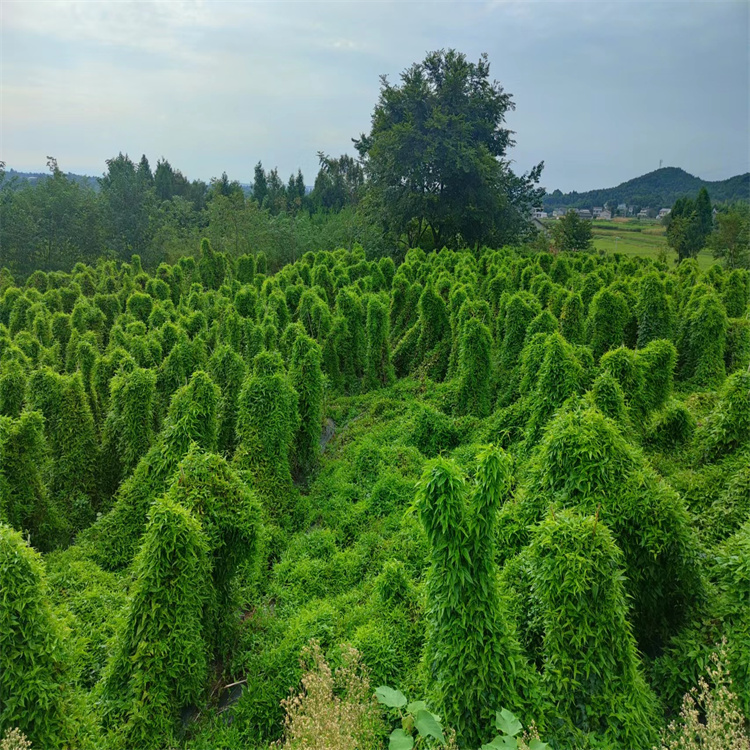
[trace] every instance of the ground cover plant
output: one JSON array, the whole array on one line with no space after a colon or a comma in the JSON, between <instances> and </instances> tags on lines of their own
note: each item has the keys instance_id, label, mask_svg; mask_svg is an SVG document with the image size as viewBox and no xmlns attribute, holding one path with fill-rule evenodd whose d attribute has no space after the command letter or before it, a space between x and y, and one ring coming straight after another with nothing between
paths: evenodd
<instances>
[{"instance_id":1,"label":"ground cover plant","mask_svg":"<svg viewBox=\"0 0 750 750\"><path fill-rule=\"evenodd\" d=\"M368 259L362 249L311 252L271 273L262 254L229 256L204 241L194 256L145 272L138 257L18 278L0 274L0 736L4 747L62 748L325 749L541 747L613 750L715 746L723 730L740 749L750 715L750 273L687 260L670 269L662 260L593 253L550 254L515 248L406 252L403 262Z\"/></svg>"}]
</instances>

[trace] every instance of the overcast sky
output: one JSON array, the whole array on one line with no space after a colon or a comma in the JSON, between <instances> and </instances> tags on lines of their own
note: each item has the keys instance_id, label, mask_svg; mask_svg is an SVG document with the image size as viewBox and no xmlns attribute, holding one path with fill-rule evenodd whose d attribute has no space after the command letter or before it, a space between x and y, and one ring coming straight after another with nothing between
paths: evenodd
<instances>
[{"instance_id":1,"label":"overcast sky","mask_svg":"<svg viewBox=\"0 0 750 750\"><path fill-rule=\"evenodd\" d=\"M21 171L43 171L47 154L55 156L64 171L100 175L106 159L123 150L136 160L145 152L153 167L162 155L191 178L209 179L225 170L231 178L250 182L255 162L278 168L283 180L300 166L309 185L317 172L317 152L354 153L351 139L368 129L382 73L395 82L404 69L433 49L455 47L474 60L487 51L493 76L512 94L517 107L508 120L518 142L510 154L520 172L544 159L543 185L568 191L608 187L657 168L661 160L709 180L722 179L750 170L749 121L749 7L747 0L732 2L515 2L234 2L175 0L132 2L65 0L0 0L1 28L0 160Z\"/></svg>"}]
</instances>

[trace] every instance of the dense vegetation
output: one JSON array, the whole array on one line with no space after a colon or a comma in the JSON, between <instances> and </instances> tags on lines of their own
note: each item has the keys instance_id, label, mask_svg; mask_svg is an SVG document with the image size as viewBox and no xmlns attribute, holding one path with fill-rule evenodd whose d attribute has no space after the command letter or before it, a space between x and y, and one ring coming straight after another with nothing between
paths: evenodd
<instances>
[{"instance_id":1,"label":"dense vegetation","mask_svg":"<svg viewBox=\"0 0 750 750\"><path fill-rule=\"evenodd\" d=\"M264 253L230 256L203 240L198 253L145 272L139 258L76 265L70 273L36 271L19 284L4 270L0 286L0 733L17 726L37 748L268 748L287 727L286 747L322 724L287 697L302 677L301 653L319 668L318 711L349 717L362 750L387 744L385 721L369 722L362 685L389 685L428 703L466 749L491 741L496 711L507 708L556 748L649 748L704 672L722 637L741 711L750 720L750 372L750 273L684 261L676 268L617 256L528 254L511 248L406 252L404 262L367 260L362 249L312 252L270 274ZM356 657L369 670L369 683L352 676ZM323 657L343 674L336 687ZM424 723L424 703L408 709ZM348 714L337 702L356 694Z\"/></svg>"},{"instance_id":2,"label":"dense vegetation","mask_svg":"<svg viewBox=\"0 0 750 750\"><path fill-rule=\"evenodd\" d=\"M679 168L673 167L664 167L611 188L593 190L580 193L575 191L564 194L558 189L544 197L544 206L549 209L560 208L591 208L595 206L610 206L615 208L622 203L640 208L649 207L656 210L672 206L678 198L696 198L701 188L705 188L714 202L726 202L747 201L750 197L750 174L746 173L721 181L706 181L692 175Z\"/></svg>"}]
</instances>

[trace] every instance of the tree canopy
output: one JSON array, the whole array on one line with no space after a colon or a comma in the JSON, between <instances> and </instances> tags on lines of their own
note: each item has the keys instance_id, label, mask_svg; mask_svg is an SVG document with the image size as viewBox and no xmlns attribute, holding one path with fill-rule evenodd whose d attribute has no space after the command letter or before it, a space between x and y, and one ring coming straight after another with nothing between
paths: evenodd
<instances>
[{"instance_id":1,"label":"tree canopy","mask_svg":"<svg viewBox=\"0 0 750 750\"><path fill-rule=\"evenodd\" d=\"M543 193L536 187L543 164L538 165L527 175L515 176L509 166L507 152L514 144L511 131L505 127L506 114L515 108L512 98L497 81L490 80L488 57L483 54L477 63L469 62L464 54L452 50L431 52L421 63L416 63L402 73L400 85L393 85L383 75L379 99L373 112L371 132L354 141L369 181L370 200L377 206L386 229L409 246L476 244L521 233L525 227L522 218Z\"/></svg>"}]
</instances>

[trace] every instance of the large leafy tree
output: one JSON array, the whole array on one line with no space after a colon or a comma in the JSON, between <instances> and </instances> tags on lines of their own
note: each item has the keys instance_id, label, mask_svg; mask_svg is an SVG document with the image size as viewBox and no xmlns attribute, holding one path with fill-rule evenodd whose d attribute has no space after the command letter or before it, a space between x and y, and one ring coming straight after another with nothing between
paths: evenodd
<instances>
[{"instance_id":1,"label":"large leafy tree","mask_svg":"<svg viewBox=\"0 0 750 750\"><path fill-rule=\"evenodd\" d=\"M413 65L401 74L401 85L391 85L383 75L379 100L373 112L371 132L354 141L369 181L370 198L376 205L388 230L400 240L411 246L431 244L435 246L512 241L528 228L526 217L531 207L541 199L542 191L536 188L543 164L520 177L513 174L505 154L514 144L511 131L504 127L507 112L516 106L497 81L490 80L488 58L483 54L477 63L469 62L464 55L454 50L441 50L429 54L424 61Z\"/></svg>"}]
</instances>

